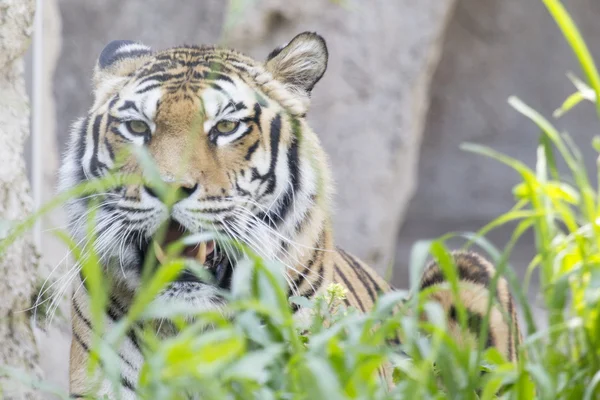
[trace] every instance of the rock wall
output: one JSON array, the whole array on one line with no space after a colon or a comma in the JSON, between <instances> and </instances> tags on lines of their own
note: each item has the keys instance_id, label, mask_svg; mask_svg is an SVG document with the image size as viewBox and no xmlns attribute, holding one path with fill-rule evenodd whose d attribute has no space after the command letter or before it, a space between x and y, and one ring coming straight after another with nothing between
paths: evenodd
<instances>
[{"instance_id":1,"label":"rock wall","mask_svg":"<svg viewBox=\"0 0 600 400\"><path fill-rule=\"evenodd\" d=\"M42 110L37 110L34 103L33 112L34 116L41 119L42 132L39 138L41 150L36 166L41 174L41 203L44 204L53 198L56 192L56 174L59 163L58 144L56 134L56 125L58 117L53 94L54 84L53 79L61 49L61 26L60 11L56 0L44 0L42 8L43 12L42 34L38 36L43 42L42 61L42 76L40 85L37 89L41 99L40 106ZM37 320L35 333L40 354L40 366L44 372L44 377L47 382L66 391L68 387L68 356L70 349L71 330L70 321L70 303L64 300L49 325L43 316ZM46 290L53 284L51 289L45 293L46 296L61 285L67 284L65 280L56 283L73 265L71 259L67 256L68 250L64 243L54 235L56 229L64 229L66 223L63 211L58 208L42 218L40 226L40 250L41 256L38 274L41 280L46 282L42 288L38 288L38 294ZM44 306L49 306L50 302L46 302Z\"/></svg>"},{"instance_id":2,"label":"rock wall","mask_svg":"<svg viewBox=\"0 0 600 400\"><path fill-rule=\"evenodd\" d=\"M4 238L12 227L32 212L32 202L23 154L25 142L30 133L29 120L29 101L26 93L23 57L31 41L35 4L34 0L5 0L0 7L0 81L0 239ZM0 352L0 365L18 370L20 375L37 381L41 376L38 364L38 352L28 312L31 306L31 299L34 294L38 256L30 234L18 239L0 254ZM2 397L8 399L38 399L38 395L15 379L2 377L0 381L0 389Z\"/></svg>"},{"instance_id":3,"label":"rock wall","mask_svg":"<svg viewBox=\"0 0 600 400\"><path fill-rule=\"evenodd\" d=\"M71 120L84 114L89 106L91 70L104 45L114 39L135 39L159 49L182 43L226 43L260 59L301 31L314 29L326 37L330 51L330 68L314 92L310 120L330 154L337 185L335 224L339 244L368 261L383 272L393 264L396 286L406 287L406 267L410 248L416 239L434 237L451 230L476 230L512 204L511 188L519 177L496 162L459 151L460 142L470 141L488 145L533 164L538 131L508 106L505 100L514 93L548 115L573 90L563 74L568 70L579 71L570 51L540 1L509 0L368 0L305 0L301 2L286 0L179 0L176 4L155 0L58 0L62 22L62 50L54 78L59 148L64 149ZM599 32L600 3L590 0L567 3L589 40L593 52L600 55L600 43L592 40ZM573 128L574 137L592 161L589 139L598 126L590 107L584 107L558 123ZM515 265L523 265L533 245L525 241L516 254ZM500 247L509 235L506 229L491 236Z\"/></svg>"},{"instance_id":4,"label":"rock wall","mask_svg":"<svg viewBox=\"0 0 600 400\"><path fill-rule=\"evenodd\" d=\"M428 102L428 86L435 67L442 34L455 0L345 1L340 5L330 0L311 0L300 2L281 0L231 1L238 7L227 10L225 1L178 1L177 6L157 0L145 1L104 1L60 0L63 23L63 49L55 78L59 139L65 143L70 121L84 113L89 105L89 79L97 56L105 44L114 39L134 39L159 48L185 43L214 43L220 40L259 59L265 58L270 51L304 30L316 30L327 39L330 51L329 70L315 89L310 119L331 156L337 187L335 223L338 243L373 264L382 272L390 264L394 251L394 239L406 205L413 191L415 170L423 122Z\"/></svg>"},{"instance_id":5,"label":"rock wall","mask_svg":"<svg viewBox=\"0 0 600 400\"><path fill-rule=\"evenodd\" d=\"M310 0L292 3L286 0L264 0L254 2L247 8L245 18L240 18L225 35L225 42L258 57L263 57L273 49L289 41L296 33L306 30L315 30L326 38L329 48L329 67L323 79L316 87L309 117L331 158L337 189L334 223L337 243L359 256L383 273L391 265L397 230L415 186L415 175L423 123L428 104L429 83L437 63L442 36L453 7L454 0L391 1L387 0L343 2L343 7L329 0Z\"/></svg>"},{"instance_id":6,"label":"rock wall","mask_svg":"<svg viewBox=\"0 0 600 400\"><path fill-rule=\"evenodd\" d=\"M116 39L137 39L157 49L180 44L208 44L220 42L239 49L259 59L265 58L270 51L304 30L316 30L327 39L330 52L329 70L313 92L313 105L309 117L330 155L338 189L335 223L338 243L372 263L382 272L389 265L394 253L394 240L405 208L415 185L415 169L424 118L428 103L428 87L440 50L441 37L451 13L454 0L423 0L419 2L378 0L367 3L359 0L345 1L342 6L329 0L311 0L300 3L281 0L231 1L231 9L225 0L179 0L176 8L170 3L158 0L102 1L58 0L62 30L62 47L54 77L54 91L56 103L56 135L60 151L64 150L72 121L85 114L91 103L91 73L97 57L107 42ZM67 360L60 361L54 352L45 352L41 360L51 382L65 388ZM53 342L60 353L69 343L68 326L61 325L47 335L40 335L41 344ZM59 260L50 257L47 261L52 268ZM48 160L48 171L55 171L55 165ZM48 60L48 70L52 70L52 60ZM46 28L53 29L50 21ZM54 220L51 225L61 225Z\"/></svg>"},{"instance_id":7,"label":"rock wall","mask_svg":"<svg viewBox=\"0 0 600 400\"><path fill-rule=\"evenodd\" d=\"M473 142L491 147L534 166L539 130L507 104L508 97L514 94L549 118L553 112L574 89L565 74L568 70L583 76L573 54L541 1L503 0L459 0L453 17L445 36L442 57L431 86L431 106L428 113L418 169L418 188L410 204L398 239L394 283L399 287L406 287L408 278L407 263L412 244L419 239L437 237L449 231L477 230L513 205L511 188L519 181L518 175L510 169L491 159L459 150L462 142ZM596 156L590 145L592 136L598 133L598 122L591 104L583 104L556 122L557 127L568 131L582 151L590 172L595 171ZM600 58L600 41L594 39L600 36L600 2L584 0L565 3L580 27L596 60ZM535 246L530 236L517 247L512 261L522 275ZM490 236L496 246L502 247L508 239L511 229L502 229Z\"/></svg>"}]
</instances>

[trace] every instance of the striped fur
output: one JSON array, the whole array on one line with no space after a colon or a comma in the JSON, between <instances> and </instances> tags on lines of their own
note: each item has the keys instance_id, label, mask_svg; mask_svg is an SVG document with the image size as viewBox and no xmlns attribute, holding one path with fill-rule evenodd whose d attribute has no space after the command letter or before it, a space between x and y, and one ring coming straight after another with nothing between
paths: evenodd
<instances>
[{"instance_id":1,"label":"striped fur","mask_svg":"<svg viewBox=\"0 0 600 400\"><path fill-rule=\"evenodd\" d=\"M96 245L107 274L111 277L110 306L105 315L109 327L122 317L140 283L143 249L161 224L171 217L191 232L216 231L243 242L265 258L283 263L291 295L314 297L331 283L340 283L348 289L347 305L365 311L371 309L379 294L390 291L389 285L370 268L355 257L334 246L329 205L332 192L332 182L326 155L306 120L311 90L324 73L327 62L327 49L321 36L305 32L271 54L265 63L257 62L233 50L210 47L180 47L154 53L142 44L123 41L111 43L101 54L94 76L94 103L88 114L74 125L70 144L61 171L62 190L68 189L86 180L104 176L111 170L138 174L142 170L135 156L120 156L128 146L144 147L154 159L163 181L182 187L187 196L174 205L171 214L149 187L128 185L108 193L96 207ZM73 340L71 348L71 391L75 397L91 393L117 398L107 381L95 382L86 369L92 337L85 285L79 280L73 299ZM487 283L491 280L493 269L487 261L474 254L458 253L455 257L466 288L463 299L472 315L479 317L489 295ZM223 302L212 285L193 282L174 282L155 301L165 303L181 301L203 310L220 308ZM142 361L139 341L132 332L119 350L122 366L120 399L134 399L138 374ZM516 356L516 340L512 325L495 309L490 326L491 342L513 360ZM73 199L67 206L71 230L76 240L84 241L90 198ZM515 323L514 308L505 282L500 280L496 297ZM423 277L423 288L443 282L439 268L432 264ZM225 135L214 129L223 120L236 121L237 129ZM448 311L452 325L452 306L448 292L439 291L436 298ZM132 131L131 120L143 121L148 129L142 132ZM71 274L74 280L79 279L75 268ZM299 319L305 310L295 309Z\"/></svg>"}]
</instances>

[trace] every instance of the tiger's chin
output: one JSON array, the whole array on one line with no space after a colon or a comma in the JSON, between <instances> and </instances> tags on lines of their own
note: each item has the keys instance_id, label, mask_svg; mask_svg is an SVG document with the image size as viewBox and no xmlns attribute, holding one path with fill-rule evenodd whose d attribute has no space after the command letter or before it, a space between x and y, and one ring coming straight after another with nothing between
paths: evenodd
<instances>
[{"instance_id":1,"label":"tiger's chin","mask_svg":"<svg viewBox=\"0 0 600 400\"><path fill-rule=\"evenodd\" d=\"M178 281L172 283L160 293L150 306L161 318L171 318L175 316L179 316L184 318L189 322L193 322L199 314L203 312L216 311L222 312L225 301L218 288L209 284L198 282L182 282Z\"/></svg>"}]
</instances>

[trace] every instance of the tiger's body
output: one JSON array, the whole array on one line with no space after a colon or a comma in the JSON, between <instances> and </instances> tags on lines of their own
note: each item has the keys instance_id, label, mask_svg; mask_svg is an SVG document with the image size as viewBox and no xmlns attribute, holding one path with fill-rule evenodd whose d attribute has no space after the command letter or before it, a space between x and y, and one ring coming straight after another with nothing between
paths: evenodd
<instances>
[{"instance_id":1,"label":"tiger's body","mask_svg":"<svg viewBox=\"0 0 600 400\"><path fill-rule=\"evenodd\" d=\"M390 291L390 286L367 265L334 245L329 208L332 186L327 159L317 137L306 122L310 92L326 70L327 50L323 38L311 32L296 36L287 46L273 52L263 64L232 50L209 47L179 47L155 53L142 44L120 41L110 43L100 55L94 78L95 101L88 115L74 125L70 147L61 170L62 188L68 189L84 181L103 176L112 170L127 173L142 173L142 167L133 155L118 161L118 153L128 145L144 147L153 158L164 182L177 186L184 195L169 210L152 188L142 185L127 185L108 193L96 211L96 245L107 274L111 275L110 303L106 313L106 324L110 327L125 314L140 283L141 267L154 233L164 224L191 232L214 231L239 240L267 259L278 260L284 267L291 295L314 297L332 283L339 283L348 289L347 305L364 312L373 307L379 293ZM92 335L87 293L84 285L78 285L72 304L73 326L70 367L70 390L74 397L82 397L94 390L94 395L113 397L112 388L106 380L93 390L87 371ZM481 315L489 297L488 283L493 273L493 267L478 255L458 253L455 257L462 281L469 287L461 293L469 311ZM500 279L496 295L500 308L493 310L490 320L490 345L496 346L511 359L516 358L516 343L514 309L505 281ZM199 310L220 308L222 302L215 287L185 273L162 292L157 301L169 303L172 299L196 306ZM130 334L120 349L122 398L135 399L138 374L143 360L137 338ZM89 199L72 200L68 206L73 236L79 240L85 240L85 223ZM216 244L208 243L215 266L216 285L227 290L235 262L219 261ZM423 278L422 287L443 282L443 277L436 265L430 265ZM453 307L448 292L439 291L436 298L449 312ZM300 308L293 311L300 317L306 311ZM512 317L507 320L502 313L502 309ZM457 329L450 320L450 329Z\"/></svg>"}]
</instances>

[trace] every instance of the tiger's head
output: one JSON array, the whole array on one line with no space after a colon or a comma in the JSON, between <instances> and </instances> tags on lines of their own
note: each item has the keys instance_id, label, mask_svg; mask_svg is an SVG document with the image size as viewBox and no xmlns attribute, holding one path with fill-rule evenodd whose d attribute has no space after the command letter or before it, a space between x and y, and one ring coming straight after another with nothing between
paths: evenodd
<instances>
[{"instance_id":1,"label":"tiger's head","mask_svg":"<svg viewBox=\"0 0 600 400\"><path fill-rule=\"evenodd\" d=\"M303 242L312 245L320 227L328 222L327 203L330 187L325 155L316 136L306 123L310 92L326 71L328 52L324 41L318 34L306 32L297 36L286 45L273 51L264 62L258 62L233 50L211 47L186 46L155 52L145 45L129 41L112 41L100 54L94 74L94 103L87 116L74 124L69 147L61 171L61 189L65 190L85 181L105 176L113 171L135 174L144 173L140 159L132 154L131 148L142 147L152 158L162 182L178 188L178 201L168 208L151 184L127 184L103 194L92 211L89 198L74 199L67 205L71 231L76 240L86 240L86 216L93 211L95 216L95 247L106 271L114 281L134 293L139 287L145 257L159 228L167 226L164 240L157 249L189 233L214 232L237 239L265 258L282 261L292 272L303 256ZM215 277L211 284L186 271L160 295L208 307L217 303L217 287L228 289L235 264L214 241L183 249L183 256L199 259Z\"/></svg>"}]
</instances>

